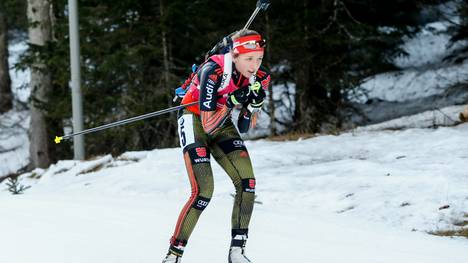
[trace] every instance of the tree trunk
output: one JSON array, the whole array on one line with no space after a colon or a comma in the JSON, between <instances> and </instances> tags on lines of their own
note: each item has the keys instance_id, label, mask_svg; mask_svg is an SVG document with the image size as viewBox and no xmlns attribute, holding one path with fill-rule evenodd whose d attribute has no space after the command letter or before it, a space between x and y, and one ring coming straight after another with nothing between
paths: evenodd
<instances>
[{"instance_id":1,"label":"tree trunk","mask_svg":"<svg viewBox=\"0 0 468 263\"><path fill-rule=\"evenodd\" d=\"M269 130L270 128L270 136L275 136L277 132L276 133L276 128L275 109L275 105L273 97L273 87L272 82L271 80L268 88L269 94L268 98L269 102L268 104L270 119ZM270 37L271 39L270 25L268 13L265 14L266 24L266 35L267 41L271 41ZM271 70L271 63L270 65L271 57L271 49L270 45L266 46L267 65Z\"/></svg>"},{"instance_id":2,"label":"tree trunk","mask_svg":"<svg viewBox=\"0 0 468 263\"><path fill-rule=\"evenodd\" d=\"M51 87L51 77L47 65L42 61L37 58L31 68L31 78L30 82L31 92L31 103L30 107L31 111L31 118L29 134L30 144L30 168L45 168L49 166L51 162L51 156L49 148L49 143L51 140L51 136L47 134L47 125L44 110L39 106L43 103L47 102L47 97ZM29 29L29 42L38 47L42 47L52 39L51 28L51 20L50 16L51 4L48 0L28 0L28 6L27 15L30 22Z\"/></svg>"},{"instance_id":3,"label":"tree trunk","mask_svg":"<svg viewBox=\"0 0 468 263\"><path fill-rule=\"evenodd\" d=\"M296 105L294 117L295 126L295 130L303 132L313 132L314 130L315 116L316 108L314 104L314 99L317 87L318 86L313 87L310 80L311 76L311 66L310 62L307 58L303 57L296 62L297 69L295 73L296 85L296 98L295 96ZM302 27L303 31L302 46L303 50L308 50L309 46L308 43L310 36L309 28L306 20L308 13L308 1L303 1L303 22Z\"/></svg>"},{"instance_id":4,"label":"tree trunk","mask_svg":"<svg viewBox=\"0 0 468 263\"><path fill-rule=\"evenodd\" d=\"M160 0L160 9L161 33L163 56L163 65L164 69L163 76L163 89L166 93L170 88L171 81L170 76L171 76L170 71L170 67L172 59L171 54L170 56L169 49L170 43L168 43L167 32L167 26L168 24L166 20L165 13L165 9L166 7L163 0ZM168 146L178 142L177 136L172 136L173 133L169 132L165 132L163 138L162 137L163 144L168 145ZM170 95L167 103L168 107L172 106L172 100ZM172 112L169 119L176 119L176 113ZM175 126L172 125L167 126L168 131Z\"/></svg>"},{"instance_id":5,"label":"tree trunk","mask_svg":"<svg viewBox=\"0 0 468 263\"><path fill-rule=\"evenodd\" d=\"M0 113L4 113L8 111L12 108L12 102L11 81L9 73L8 54L8 29L5 14L1 8L0 10Z\"/></svg>"},{"instance_id":6,"label":"tree trunk","mask_svg":"<svg viewBox=\"0 0 468 263\"><path fill-rule=\"evenodd\" d=\"M168 54L167 39L166 26L164 14L164 4L162 0L160 2L160 14L162 27L161 32L162 45L163 53L163 64L164 68L163 77L164 82L163 87L166 91L169 87L169 61Z\"/></svg>"}]
</instances>

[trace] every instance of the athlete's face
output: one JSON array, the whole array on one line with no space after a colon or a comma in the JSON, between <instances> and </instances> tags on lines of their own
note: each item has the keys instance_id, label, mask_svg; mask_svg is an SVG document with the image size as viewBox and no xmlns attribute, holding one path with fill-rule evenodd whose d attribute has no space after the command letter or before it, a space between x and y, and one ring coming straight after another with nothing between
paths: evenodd
<instances>
[{"instance_id":1,"label":"athlete's face","mask_svg":"<svg viewBox=\"0 0 468 263\"><path fill-rule=\"evenodd\" d=\"M238 72L240 72L244 77L249 78L255 74L259 68L261 64L263 59L264 51L253 51L255 52L251 52L243 54L239 54L237 57L233 58L233 61Z\"/></svg>"}]
</instances>

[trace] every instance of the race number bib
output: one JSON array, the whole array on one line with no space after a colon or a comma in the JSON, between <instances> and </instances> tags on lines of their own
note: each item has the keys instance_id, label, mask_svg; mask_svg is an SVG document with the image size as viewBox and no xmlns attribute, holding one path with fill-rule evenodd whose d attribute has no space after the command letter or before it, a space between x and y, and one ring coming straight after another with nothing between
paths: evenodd
<instances>
[{"instance_id":1,"label":"race number bib","mask_svg":"<svg viewBox=\"0 0 468 263\"><path fill-rule=\"evenodd\" d=\"M193 118L192 114L185 114L178 118L178 130L179 134L180 146L183 150L187 145L189 145L195 142L194 138L193 123Z\"/></svg>"}]
</instances>

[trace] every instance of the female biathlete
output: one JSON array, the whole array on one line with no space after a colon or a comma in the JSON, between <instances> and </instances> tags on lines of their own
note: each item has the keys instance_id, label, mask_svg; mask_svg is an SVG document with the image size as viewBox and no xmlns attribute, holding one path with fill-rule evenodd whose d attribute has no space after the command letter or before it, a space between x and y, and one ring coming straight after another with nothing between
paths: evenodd
<instances>
[{"instance_id":1,"label":"female biathlete","mask_svg":"<svg viewBox=\"0 0 468 263\"><path fill-rule=\"evenodd\" d=\"M200 67L192 79L182 100L182 105L198 101L196 105L188 107L179 113L178 128L181 146L191 186L192 193L188 201L183 208L177 221L174 233L171 239L168 253L162 263L180 263L187 242L202 212L208 205L212 196L214 185L210 159L211 155L215 159L231 178L236 190L235 200L232 215L232 238L228 258L229 263L243 263L252 262L245 256L245 248L250 220L254 205L255 191L255 179L249 155L243 141L240 136L231 119L231 112L234 107L242 108L238 121L239 132L246 132L250 126L254 125L256 115L251 113L261 108L270 79L270 75L261 65L264 53L265 41L258 33L252 30L241 30L232 35L232 48L228 53L210 56Z\"/></svg>"}]
</instances>

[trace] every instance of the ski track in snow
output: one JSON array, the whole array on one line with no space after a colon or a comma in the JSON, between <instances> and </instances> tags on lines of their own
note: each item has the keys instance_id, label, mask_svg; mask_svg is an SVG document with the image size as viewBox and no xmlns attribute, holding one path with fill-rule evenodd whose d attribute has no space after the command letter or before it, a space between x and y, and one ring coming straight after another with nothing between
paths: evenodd
<instances>
[{"instance_id":1,"label":"ski track in snow","mask_svg":"<svg viewBox=\"0 0 468 263\"><path fill-rule=\"evenodd\" d=\"M468 124L448 128L348 133L337 136L322 136L304 140L285 142L247 141L257 180L257 204L253 215L247 252L254 262L280 262L285 260L295 262L444 262L462 263L468 256L468 240L464 238L450 238L433 236L424 232L454 228L453 223L463 219L468 204L468 145L465 144ZM33 186L24 195L14 196L5 191L5 184L0 184L0 248L0 262L30 263L89 262L160 262L165 252L180 210L190 195L190 188L180 151L176 148L155 150L147 152L129 152L118 158L106 156L90 161L61 161L47 170L34 171L41 179L28 179L25 174L20 183ZM201 217L185 251L184 262L226 262L229 241L233 186L228 176L214 163L215 191L212 201ZM443 205L450 205L449 209L439 210Z\"/></svg>"}]
</instances>

